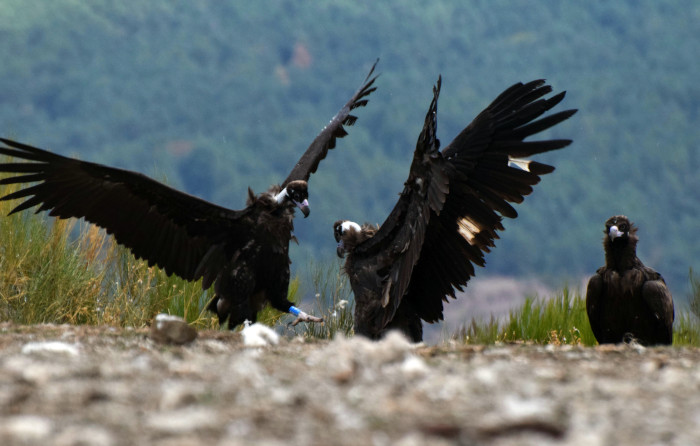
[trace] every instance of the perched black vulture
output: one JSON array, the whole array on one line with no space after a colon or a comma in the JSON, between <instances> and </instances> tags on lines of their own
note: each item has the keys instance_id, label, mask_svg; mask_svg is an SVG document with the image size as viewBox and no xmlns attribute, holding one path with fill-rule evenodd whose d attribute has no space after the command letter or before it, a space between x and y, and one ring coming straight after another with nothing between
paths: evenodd
<instances>
[{"instance_id":1,"label":"perched black vulture","mask_svg":"<svg viewBox=\"0 0 700 446\"><path fill-rule=\"evenodd\" d=\"M644 345L672 344L674 313L674 306L671 294L661 274L643 264L636 255L637 235L638 228L624 215L610 217L606 222L603 243L605 254L605 266L601 267L589 281L587 289L586 302L587 313L593 333L600 344L621 342L633 339Z\"/></svg>"},{"instance_id":2,"label":"perched black vulture","mask_svg":"<svg viewBox=\"0 0 700 446\"><path fill-rule=\"evenodd\" d=\"M520 203L540 180L540 175L552 172L554 167L525 159L532 155L562 148L570 144L570 140L564 139L524 142L525 138L556 125L573 115L577 110L567 110L535 120L564 99L564 91L548 99L542 98L553 90L542 80L515 84L503 92L484 110L442 152L436 135L437 121L437 104L441 83L439 78L414 154L408 178L397 204L381 227L374 227L341 220L333 224L339 257L347 254L345 266L355 297L355 332L376 339L389 329L400 329L415 342L422 340L422 321L435 322L443 318L443 302L463 287L474 273L474 265L484 266L484 253L489 251L498 236L496 230L503 230L501 216L514 218L518 215L509 202Z\"/></svg>"},{"instance_id":3,"label":"perched black vulture","mask_svg":"<svg viewBox=\"0 0 700 446\"><path fill-rule=\"evenodd\" d=\"M335 148L336 140L348 134L343 126L352 126L357 119L350 111L367 104L367 98L374 90L376 61L362 85L314 140L283 182L258 195L248 190L247 206L240 210L227 209L171 188L138 173L68 158L40 149L6 139L0 139L7 147L0 146L0 153L31 162L0 164L0 171L19 175L0 179L0 184L37 183L1 198L0 200L28 198L12 210L10 214L38 205L37 212L48 210L50 216L82 218L103 228L136 256L186 280L194 281L201 278L204 290L214 284L215 295L208 309L217 313L220 323L227 321L230 329L247 320L254 322L258 311L268 302L276 309L294 314L298 321L316 322L321 320L300 311L287 300L289 277L289 243L292 238L294 209L298 206L306 217L309 213L307 182L329 150Z\"/></svg>"}]
</instances>

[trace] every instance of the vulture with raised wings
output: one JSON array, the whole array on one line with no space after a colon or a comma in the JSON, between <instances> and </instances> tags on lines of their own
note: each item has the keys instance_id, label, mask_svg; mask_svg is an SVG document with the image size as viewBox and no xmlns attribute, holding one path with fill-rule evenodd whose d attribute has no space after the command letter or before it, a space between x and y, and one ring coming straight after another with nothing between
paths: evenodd
<instances>
[{"instance_id":1,"label":"vulture with raised wings","mask_svg":"<svg viewBox=\"0 0 700 446\"><path fill-rule=\"evenodd\" d=\"M296 308L287 298L290 273L289 243L292 238L294 210L298 207L306 218L309 213L307 182L329 150L335 147L336 139L348 135L344 127L353 125L357 118L350 111L367 104L369 96L373 91L375 63L361 86L313 141L283 182L258 195L248 188L247 206L240 210L227 209L169 187L139 173L69 158L7 139L1 139L0 154L22 159L26 162L0 164L0 172L17 174L0 180L0 184L34 184L4 196L0 200L26 199L12 210L10 214L38 205L36 212L48 210L50 216L62 218L82 218L103 228L137 257L189 281L202 280L203 290L214 284L214 297L208 308L217 313L220 323L233 328L247 320L254 322L258 312L267 302L279 311L295 314L297 321L316 322L321 320Z\"/></svg>"},{"instance_id":2,"label":"vulture with raised wings","mask_svg":"<svg viewBox=\"0 0 700 446\"><path fill-rule=\"evenodd\" d=\"M474 273L474 265L484 266L484 253L494 246L498 230L503 230L502 217L516 218L517 213L509 203L521 203L541 177L555 169L551 166L526 159L533 155L565 147L572 142L566 138L527 142L523 139L561 123L577 111L568 110L537 119L564 99L565 92L544 99L552 90L543 80L515 84L503 92L484 110L441 152L437 135L437 105L442 81L439 77L414 154L408 178L397 203L383 224L379 227L342 220L334 224L338 256L346 256L345 266L355 298L354 330L358 334L375 339L390 329L399 329L416 343L422 340L422 321L433 322L443 319L443 303L463 287Z\"/></svg>"},{"instance_id":3,"label":"vulture with raised wings","mask_svg":"<svg viewBox=\"0 0 700 446\"><path fill-rule=\"evenodd\" d=\"M644 345L671 345L673 337L674 306L671 294L661 274L643 264L636 255L637 235L638 228L625 216L619 215L608 219L605 224L603 243L605 254L605 266L601 267L589 281L587 289L586 302L587 313L593 333L600 344L617 343L634 339Z\"/></svg>"}]
</instances>

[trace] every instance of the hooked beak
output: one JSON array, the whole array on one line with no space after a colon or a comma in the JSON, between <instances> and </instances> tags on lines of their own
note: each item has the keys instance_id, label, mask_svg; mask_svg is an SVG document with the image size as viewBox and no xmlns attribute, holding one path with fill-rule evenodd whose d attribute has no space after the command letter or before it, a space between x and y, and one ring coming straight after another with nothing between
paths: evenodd
<instances>
[{"instance_id":1,"label":"hooked beak","mask_svg":"<svg viewBox=\"0 0 700 446\"><path fill-rule=\"evenodd\" d=\"M619 230L617 226L611 226L608 234L611 241L614 241L615 239L620 237L624 235L624 233L620 231Z\"/></svg>"},{"instance_id":2,"label":"hooked beak","mask_svg":"<svg viewBox=\"0 0 700 446\"><path fill-rule=\"evenodd\" d=\"M345 254L344 244L342 239L338 242L337 247L337 254L339 258L343 258Z\"/></svg>"},{"instance_id":3,"label":"hooked beak","mask_svg":"<svg viewBox=\"0 0 700 446\"><path fill-rule=\"evenodd\" d=\"M305 219L310 214L310 210L309 206L308 201L309 200L305 199L301 203L294 201L294 202L299 208L303 214Z\"/></svg>"}]
</instances>

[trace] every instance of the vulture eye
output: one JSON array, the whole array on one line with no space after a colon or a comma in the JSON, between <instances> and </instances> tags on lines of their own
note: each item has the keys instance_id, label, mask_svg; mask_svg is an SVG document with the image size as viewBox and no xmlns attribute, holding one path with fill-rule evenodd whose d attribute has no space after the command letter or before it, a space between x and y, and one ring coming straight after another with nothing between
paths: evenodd
<instances>
[{"instance_id":1,"label":"vulture eye","mask_svg":"<svg viewBox=\"0 0 700 446\"><path fill-rule=\"evenodd\" d=\"M300 191L297 191L294 193L294 197L295 201L300 202L301 202L304 200L304 196L303 195Z\"/></svg>"},{"instance_id":2,"label":"vulture eye","mask_svg":"<svg viewBox=\"0 0 700 446\"><path fill-rule=\"evenodd\" d=\"M623 232L627 232L628 230L628 225L626 223L622 223L619 227L620 231Z\"/></svg>"},{"instance_id":3,"label":"vulture eye","mask_svg":"<svg viewBox=\"0 0 700 446\"><path fill-rule=\"evenodd\" d=\"M342 238L342 225L336 225L334 228L334 237L336 241L336 242L340 242Z\"/></svg>"}]
</instances>

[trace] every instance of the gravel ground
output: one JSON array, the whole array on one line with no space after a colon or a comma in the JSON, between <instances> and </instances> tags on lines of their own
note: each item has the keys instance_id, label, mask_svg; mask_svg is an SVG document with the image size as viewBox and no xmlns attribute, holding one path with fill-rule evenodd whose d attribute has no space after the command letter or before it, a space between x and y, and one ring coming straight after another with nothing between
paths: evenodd
<instances>
[{"instance_id":1,"label":"gravel ground","mask_svg":"<svg viewBox=\"0 0 700 446\"><path fill-rule=\"evenodd\" d=\"M0 323L0 445L40 444L45 445L388 445L560 445L687 445L700 444L700 350L684 348L645 348L637 346L593 347L517 345L475 346L451 345L430 346L412 345L396 334L376 344L359 338L310 343L299 339L279 339L279 343L260 347L247 347L240 334L205 331L190 345L174 346L153 343L146 330L56 325L21 326Z\"/></svg>"}]
</instances>

